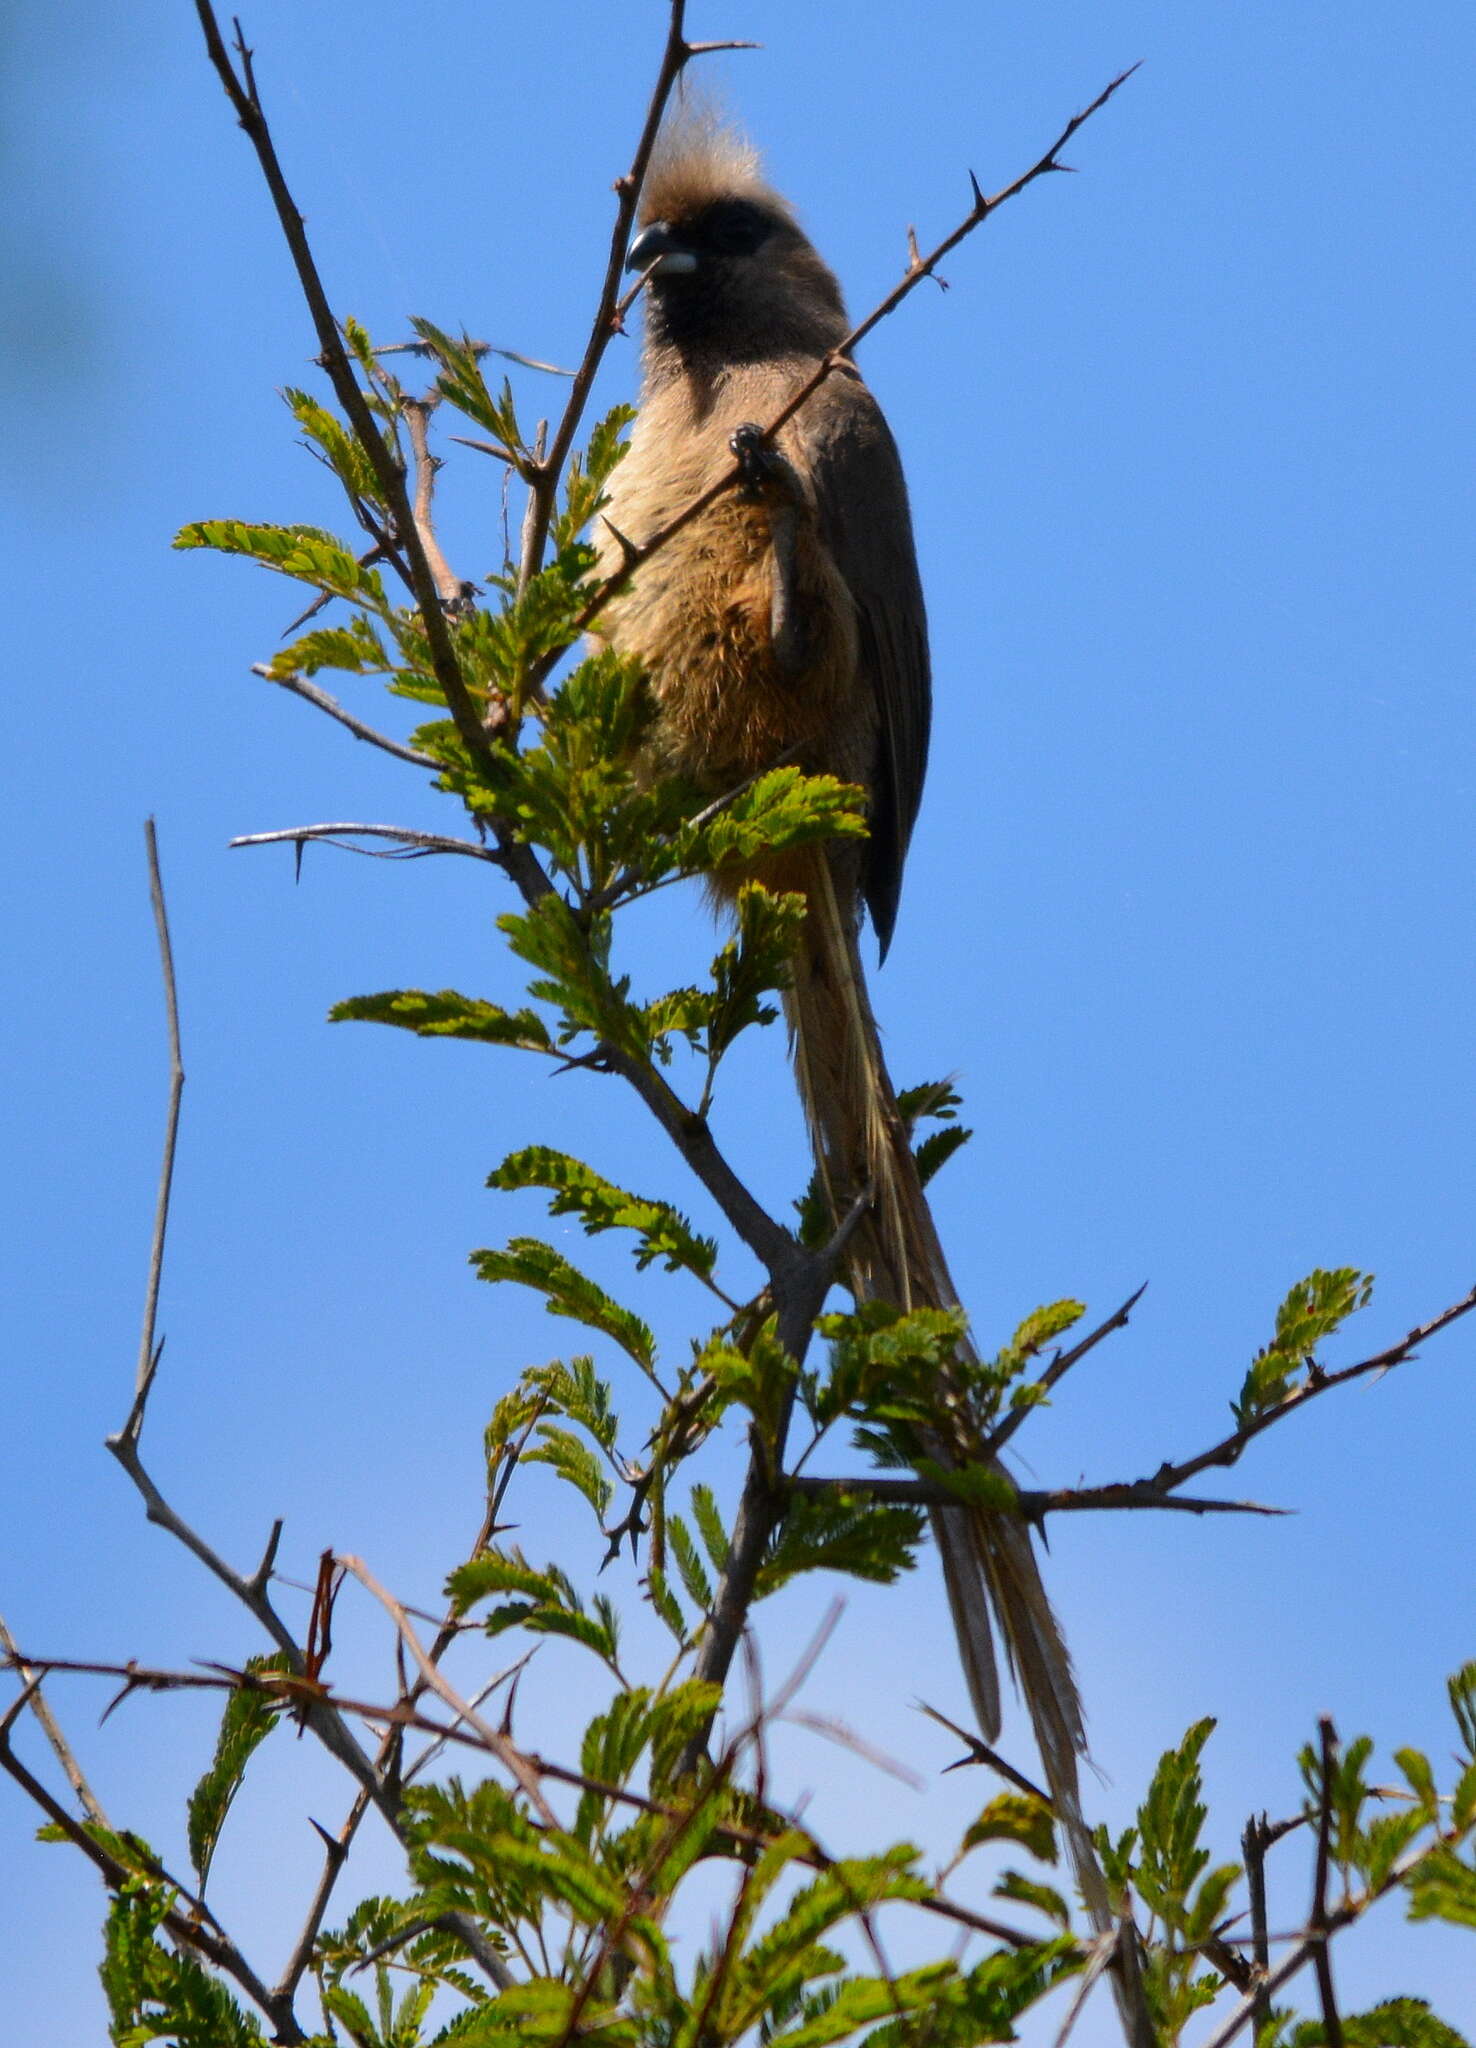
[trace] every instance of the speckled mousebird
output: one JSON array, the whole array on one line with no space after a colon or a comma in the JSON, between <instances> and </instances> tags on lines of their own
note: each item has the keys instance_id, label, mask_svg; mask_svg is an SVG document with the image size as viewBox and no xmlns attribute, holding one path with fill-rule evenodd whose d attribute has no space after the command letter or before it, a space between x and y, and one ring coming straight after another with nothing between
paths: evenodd
<instances>
[{"instance_id":1,"label":"speckled mousebird","mask_svg":"<svg viewBox=\"0 0 1476 2048\"><path fill-rule=\"evenodd\" d=\"M922 1307L957 1305L880 1049L857 946L863 902L885 955L897 913L902 869L924 782L930 714L928 639L902 467L885 418L852 364L838 366L770 442L761 430L850 330L839 286L745 142L710 118L686 115L663 142L644 187L629 266L648 271L641 404L627 456L614 474L601 548L606 573L622 566L621 536L638 545L739 463L743 480L639 567L597 628L610 643L644 662L659 707L651 756L717 795L784 757L865 787L870 838L788 853L756 871L771 886L802 890L809 906L787 1001L797 1070L819 1163L835 1214L870 1190L869 1220L851 1239L848 1280L857 1296ZM1074 1811L1083 1719L1068 1657L1041 1581L1029 1532L1018 1517L960 1506L934 1512L933 1523L972 1704L985 1738L995 1740L1001 1721L992 1614L1032 1718L1053 1795Z\"/></svg>"}]
</instances>

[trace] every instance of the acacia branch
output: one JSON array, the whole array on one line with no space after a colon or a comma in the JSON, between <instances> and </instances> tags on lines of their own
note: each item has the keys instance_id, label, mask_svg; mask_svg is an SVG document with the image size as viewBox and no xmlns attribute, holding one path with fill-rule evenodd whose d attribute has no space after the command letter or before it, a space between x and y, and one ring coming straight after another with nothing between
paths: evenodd
<instances>
[{"instance_id":1,"label":"acacia branch","mask_svg":"<svg viewBox=\"0 0 1476 2048\"><path fill-rule=\"evenodd\" d=\"M1418 1345L1476 1309L1476 1286L1464 1297L1381 1352L1345 1368L1329 1372L1313 1362L1304 1381L1273 1406L1263 1410L1205 1451L1178 1464L1165 1462L1150 1479L1134 1483L1139 1486L1172 1491L1207 1468L1234 1465L1250 1441L1323 1393L1343 1387L1371 1373L1383 1372L1414 1359Z\"/></svg>"},{"instance_id":2,"label":"acacia branch","mask_svg":"<svg viewBox=\"0 0 1476 2048\"><path fill-rule=\"evenodd\" d=\"M1320 1720L1320 1780L1313 1896L1310 1924L1314 1964L1327 2048L1344 2048L1344 2036L1336 2005L1328 1942L1330 1923L1327 1903L1333 1788L1337 1747L1333 1722L1325 1715Z\"/></svg>"},{"instance_id":3,"label":"acacia branch","mask_svg":"<svg viewBox=\"0 0 1476 2048\"><path fill-rule=\"evenodd\" d=\"M188 1671L58 1658L28 1658L26 1663L39 1672L122 1679L125 1690L248 1691L276 1701L286 1710L299 1713L308 1701L330 1701L335 1711L360 1718L370 1724L426 1732L438 1741L489 1754L485 1730L465 1721L461 1702L450 1725L411 1705L406 1694L391 1705L354 1698L281 1670L235 1670L221 1666ZM644 1815L680 1820L686 1809L520 1748L495 1730L491 1755L506 1764L514 1756L520 1768L532 1777L591 1794ZM774 1830L732 1819L713 1824L714 1839L741 1853L763 1851L782 1834L795 1833L806 1845L794 1860L815 1871L827 1871L832 1861L797 1816L781 1816ZM1022 1950L1038 1946L1040 1937L990 1917L937 1892L908 1902L921 1911ZM0 1669L11 1665L9 1657L0 1660Z\"/></svg>"}]
</instances>

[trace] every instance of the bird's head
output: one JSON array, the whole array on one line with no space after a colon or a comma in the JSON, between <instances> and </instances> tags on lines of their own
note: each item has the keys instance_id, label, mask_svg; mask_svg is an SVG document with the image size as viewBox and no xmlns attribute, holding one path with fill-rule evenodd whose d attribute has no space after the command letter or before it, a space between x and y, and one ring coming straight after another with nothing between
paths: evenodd
<instances>
[{"instance_id":1,"label":"bird's head","mask_svg":"<svg viewBox=\"0 0 1476 2048\"><path fill-rule=\"evenodd\" d=\"M628 253L627 268L648 271L647 340L657 356L671 350L682 360L753 361L794 354L822 354L843 339L848 325L839 287L798 224L791 207L761 176L757 155L748 144L707 117L687 117L664 137L643 189L637 233Z\"/></svg>"}]
</instances>

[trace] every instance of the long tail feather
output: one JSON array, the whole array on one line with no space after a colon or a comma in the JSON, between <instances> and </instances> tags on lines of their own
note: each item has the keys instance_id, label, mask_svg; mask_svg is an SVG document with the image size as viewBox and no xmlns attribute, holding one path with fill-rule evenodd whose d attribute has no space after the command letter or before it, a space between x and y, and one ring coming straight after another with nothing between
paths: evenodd
<instances>
[{"instance_id":1,"label":"long tail feather","mask_svg":"<svg viewBox=\"0 0 1476 2048\"><path fill-rule=\"evenodd\" d=\"M822 1181L837 1216L864 1192L871 1196L871 1215L850 1241L850 1283L858 1298L886 1299L904 1307L957 1307L958 1298L918 1177L908 1134L887 1072L860 962L853 895L838 884L827 855L817 851L805 885L810 907L787 1002L797 1072ZM995 1633L1029 1712L1053 1805L1067 1837L1089 1912L1099 1925L1109 1913L1106 1888L1081 1814L1077 1760L1086 1748L1082 1709L1067 1649L1042 1581L1028 1528L1010 1515L961 1506L934 1511L932 1521L970 1700L986 1741L997 1739L1001 1716Z\"/></svg>"}]
</instances>

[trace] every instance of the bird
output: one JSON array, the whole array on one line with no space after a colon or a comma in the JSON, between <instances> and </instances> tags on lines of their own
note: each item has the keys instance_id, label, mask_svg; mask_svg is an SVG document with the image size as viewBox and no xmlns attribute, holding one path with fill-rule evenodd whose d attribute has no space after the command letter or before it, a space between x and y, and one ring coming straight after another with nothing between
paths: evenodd
<instances>
[{"instance_id":1,"label":"bird","mask_svg":"<svg viewBox=\"0 0 1476 2048\"><path fill-rule=\"evenodd\" d=\"M896 924L904 862L923 791L932 701L926 618L901 459L880 408L842 347L851 328L839 285L745 138L711 112L689 113L664 134L643 184L627 266L645 274L641 400L626 455L614 472L597 547L601 572L614 579L645 541L736 468L738 482L637 566L599 621L599 637L643 666L656 704L647 764L719 795L784 759L865 790L868 837L774 855L756 874L767 887L800 892L807 908L785 998L797 1073L822 1185L835 1218L867 1203L845 1253L852 1294L909 1307L957 1308L959 1301L920 1183L908 1129L887 1071L859 949L863 905L884 958ZM1017 1514L949 1504L931 1512L971 1706L986 1744L1002 1727L995 1633L1024 1696L1057 1812L1077 1814L1077 1758L1086 1751L1082 1709L1062 1633L1045 1592L1029 1529ZM923 1451L960 1464L967 1454L945 1417ZM831 370L777 433L765 429L825 361ZM717 876L716 891L736 894L737 878Z\"/></svg>"}]
</instances>

